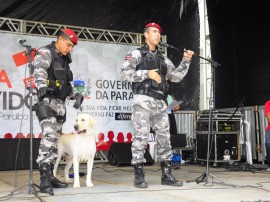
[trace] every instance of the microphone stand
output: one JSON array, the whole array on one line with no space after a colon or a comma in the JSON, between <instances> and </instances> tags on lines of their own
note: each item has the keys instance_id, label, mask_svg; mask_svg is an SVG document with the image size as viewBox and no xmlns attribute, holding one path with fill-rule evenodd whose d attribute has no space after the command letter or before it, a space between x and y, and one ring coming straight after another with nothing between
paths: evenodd
<instances>
[{"instance_id":1,"label":"microphone stand","mask_svg":"<svg viewBox=\"0 0 270 202\"><path fill-rule=\"evenodd\" d=\"M194 53L193 56L194 57L200 58L209 62L209 64L210 62L212 67L217 67L222 65L218 63L217 62L210 59L208 59ZM177 48L164 42L160 42L159 45L162 46L169 48L175 49L180 55L184 55L183 52L187 52L188 51L184 50L181 51Z\"/></svg>"},{"instance_id":2,"label":"microphone stand","mask_svg":"<svg viewBox=\"0 0 270 202\"><path fill-rule=\"evenodd\" d=\"M218 180L220 183L221 184L226 184L223 182L218 178L214 175L209 172L210 151L210 136L211 138L214 134L213 133L213 118L212 111L213 111L215 107L214 96L214 89L215 71L215 67L220 66L220 64L212 60L196 55L195 56L205 60L211 63L211 67L212 79L211 86L210 88L212 92L210 93L209 106L209 110L208 115L209 113L208 123L208 127L207 146L207 154L206 167L206 171L200 176L194 180L186 180L187 183L192 182L196 182L197 184L201 182L205 182L205 185L208 185L210 181L209 180L209 176L212 177L212 185L214 182L214 178Z\"/></svg>"},{"instance_id":3,"label":"microphone stand","mask_svg":"<svg viewBox=\"0 0 270 202\"><path fill-rule=\"evenodd\" d=\"M234 111L233 113L226 122L225 124L228 124L229 122L238 110L240 106L243 106L243 103L245 99L245 98L244 96L240 102L239 102L237 107Z\"/></svg>"},{"instance_id":4,"label":"microphone stand","mask_svg":"<svg viewBox=\"0 0 270 202\"><path fill-rule=\"evenodd\" d=\"M247 159L248 154L247 149L248 148L247 143L248 135L250 134L247 134L246 127L247 124L246 121L244 109L244 103L243 105L244 98L243 100L240 104L239 106L241 106L241 116L243 131L243 135L245 144L246 154L246 162L244 164L243 170L247 170L253 173L254 175L255 173L254 169L255 170L256 170L258 169L254 166L248 163L248 159Z\"/></svg>"},{"instance_id":5,"label":"microphone stand","mask_svg":"<svg viewBox=\"0 0 270 202\"><path fill-rule=\"evenodd\" d=\"M213 135L213 127L212 112L215 106L214 99L214 86L215 72L214 74L215 67L221 66L220 64L215 61L208 59L196 54L193 54L193 56L200 58L209 62L211 65L212 80L210 89L211 89L212 92L210 93L209 106L209 112L208 127L208 131L207 150L207 156L206 171L200 176L194 180L186 180L187 183L192 182L196 182L197 184L201 182L205 182L205 185L209 184L209 176L213 177L211 182L214 183L214 178L219 180L219 183L222 184L231 186L235 186L237 185L227 184L226 184L219 179L215 176L209 172L210 149L210 136ZM182 55L184 54L182 52L186 52L185 50L181 52L180 50L164 42L160 42L159 45L175 49L176 51Z\"/></svg>"},{"instance_id":6,"label":"microphone stand","mask_svg":"<svg viewBox=\"0 0 270 202\"><path fill-rule=\"evenodd\" d=\"M32 109L33 103L33 95L32 76L33 72L32 57L32 52L35 51L31 46L25 43L27 41L25 40L20 40L19 42L22 47L25 47L25 55L29 56L28 57L29 77L29 103L30 109L29 107L30 113L30 162L29 173L28 192L29 194L33 194L42 202L44 202L44 200L40 198L35 187L39 187L38 188L40 187L34 183L33 182L33 107ZM22 188L23 187L20 187L12 192L12 194L16 191Z\"/></svg>"}]
</instances>

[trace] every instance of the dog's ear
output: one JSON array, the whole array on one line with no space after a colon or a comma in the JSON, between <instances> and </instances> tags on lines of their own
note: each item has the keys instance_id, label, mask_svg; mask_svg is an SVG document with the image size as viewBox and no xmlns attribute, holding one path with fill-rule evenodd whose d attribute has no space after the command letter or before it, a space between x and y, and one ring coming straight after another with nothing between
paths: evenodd
<instances>
[{"instance_id":1,"label":"dog's ear","mask_svg":"<svg viewBox=\"0 0 270 202\"><path fill-rule=\"evenodd\" d=\"M91 115L89 121L89 125L92 129L96 121Z\"/></svg>"}]
</instances>

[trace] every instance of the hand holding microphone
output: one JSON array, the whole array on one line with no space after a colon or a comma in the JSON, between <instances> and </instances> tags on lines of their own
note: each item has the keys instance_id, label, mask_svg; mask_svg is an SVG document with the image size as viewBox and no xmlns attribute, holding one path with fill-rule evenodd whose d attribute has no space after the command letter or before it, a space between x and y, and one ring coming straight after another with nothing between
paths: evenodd
<instances>
[{"instance_id":1,"label":"hand holding microphone","mask_svg":"<svg viewBox=\"0 0 270 202\"><path fill-rule=\"evenodd\" d=\"M184 58L185 60L189 60L193 58L191 57L195 54L194 53L193 51L184 49Z\"/></svg>"},{"instance_id":2,"label":"hand holding microphone","mask_svg":"<svg viewBox=\"0 0 270 202\"><path fill-rule=\"evenodd\" d=\"M203 59L211 63L214 67L221 66L220 64L216 62L211 59L205 58L201 56L194 53L193 51L184 49L184 51L183 49L184 54L178 49L173 46L168 44L165 42L160 41L159 44L160 46L172 48L174 49L182 55L184 56L185 60L188 60L192 59L193 56L195 56L199 58Z\"/></svg>"},{"instance_id":3,"label":"hand holding microphone","mask_svg":"<svg viewBox=\"0 0 270 202\"><path fill-rule=\"evenodd\" d=\"M184 49L184 51L183 49L184 54L181 53L178 49L173 46L168 44L165 42L160 41L159 44L160 46L172 48L177 50L180 54L184 56L184 57L186 60L190 60L191 59L193 55L195 55L193 51Z\"/></svg>"}]
</instances>

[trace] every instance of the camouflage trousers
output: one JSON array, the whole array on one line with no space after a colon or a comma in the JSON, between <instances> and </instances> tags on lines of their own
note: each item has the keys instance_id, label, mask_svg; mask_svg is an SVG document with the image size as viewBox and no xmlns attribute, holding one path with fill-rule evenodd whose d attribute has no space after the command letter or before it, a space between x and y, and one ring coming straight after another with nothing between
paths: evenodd
<instances>
[{"instance_id":1,"label":"camouflage trousers","mask_svg":"<svg viewBox=\"0 0 270 202\"><path fill-rule=\"evenodd\" d=\"M134 132L133 141L131 149L132 153L132 157L131 164L133 165L139 163L146 163L146 159L144 157L145 150L147 146L148 142L148 135L150 131L150 126L154 130L157 143L157 158L159 162L166 161L171 161L172 157L172 150L171 146L169 129L170 127L169 122L168 115L166 111L167 107L164 101L159 101L153 105L153 101L146 107L149 109L146 109L137 104L133 105L132 119L132 123L134 128Z\"/></svg>"},{"instance_id":2,"label":"camouflage trousers","mask_svg":"<svg viewBox=\"0 0 270 202\"><path fill-rule=\"evenodd\" d=\"M44 119L40 121L40 125L42 130L42 137L39 148L39 154L36 161L39 164L43 163L54 164L58 156L57 142L62 133L62 128L64 121L63 117L64 117L66 111L65 104L61 101L54 99L54 102L46 102L46 100L43 101L45 105L49 106L52 109L56 112L56 116L54 117L49 117Z\"/></svg>"}]
</instances>

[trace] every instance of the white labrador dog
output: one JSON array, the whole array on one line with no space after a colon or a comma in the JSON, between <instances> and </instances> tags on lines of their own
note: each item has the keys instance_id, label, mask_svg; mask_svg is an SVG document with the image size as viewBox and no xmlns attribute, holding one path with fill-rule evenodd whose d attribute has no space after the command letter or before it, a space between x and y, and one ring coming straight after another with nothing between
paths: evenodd
<instances>
[{"instance_id":1,"label":"white labrador dog","mask_svg":"<svg viewBox=\"0 0 270 202\"><path fill-rule=\"evenodd\" d=\"M69 177L69 171L73 162L74 179L74 183L73 188L80 188L79 164L81 162L87 162L87 167L86 186L91 187L93 186L91 178L92 171L96 150L96 146L95 135L93 130L93 126L96 121L88 114L82 114L84 113L78 115L74 127L77 133L73 134L64 134L59 138L58 145L58 157L55 164L53 172L55 177L57 172L57 168L62 156L65 156L66 161L67 160L65 169L64 170L65 179L67 183L72 183L72 181Z\"/></svg>"}]
</instances>

